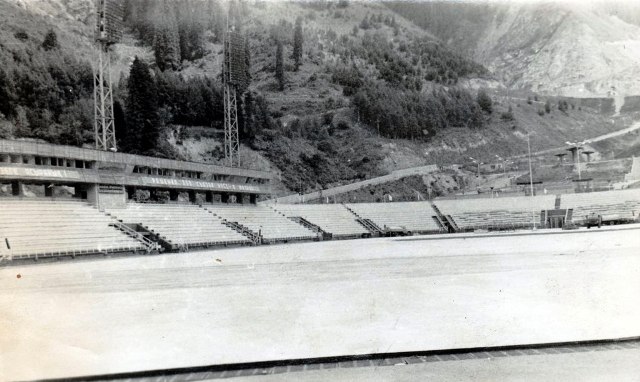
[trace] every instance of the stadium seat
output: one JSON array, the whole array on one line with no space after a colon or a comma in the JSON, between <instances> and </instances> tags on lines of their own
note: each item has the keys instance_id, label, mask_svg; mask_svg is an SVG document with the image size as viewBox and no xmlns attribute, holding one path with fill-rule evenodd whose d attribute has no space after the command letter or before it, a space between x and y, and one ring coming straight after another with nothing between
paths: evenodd
<instances>
[{"instance_id":1,"label":"stadium seat","mask_svg":"<svg viewBox=\"0 0 640 382\"><path fill-rule=\"evenodd\" d=\"M460 230L488 229L512 229L530 227L534 224L539 225L541 218L541 210L555 209L555 195L541 195L532 197L508 197L486 198L460 199L451 200L443 199L434 200L434 203L441 213L452 217Z\"/></svg>"},{"instance_id":2,"label":"stadium seat","mask_svg":"<svg viewBox=\"0 0 640 382\"><path fill-rule=\"evenodd\" d=\"M361 218L371 220L381 228L388 227L404 227L413 233L426 233L441 232L442 228L432 217L438 215L429 202L396 202L392 203L362 203L346 204L346 206Z\"/></svg>"},{"instance_id":3,"label":"stadium seat","mask_svg":"<svg viewBox=\"0 0 640 382\"><path fill-rule=\"evenodd\" d=\"M594 213L600 215L617 215L622 218L636 218L640 212L640 189L627 189L623 190L572 194L566 194L561 196L561 208L566 209L573 209L573 223L580 223L584 221L587 215Z\"/></svg>"},{"instance_id":4,"label":"stadium seat","mask_svg":"<svg viewBox=\"0 0 640 382\"><path fill-rule=\"evenodd\" d=\"M139 224L151 232L158 235L167 242L176 246L201 246L251 243L249 239L240 233L224 225L220 219L196 205L186 204L161 204L139 203L129 203L126 208L118 209L110 209L106 211L124 223Z\"/></svg>"},{"instance_id":5,"label":"stadium seat","mask_svg":"<svg viewBox=\"0 0 640 382\"><path fill-rule=\"evenodd\" d=\"M280 241L303 240L313 239L317 237L316 233L291 220L279 213L268 207L263 206L245 205L230 205L229 204L217 204L205 205L204 208L210 211L223 220L239 224L256 234L260 233L263 242L269 243Z\"/></svg>"},{"instance_id":6,"label":"stadium seat","mask_svg":"<svg viewBox=\"0 0 640 382\"><path fill-rule=\"evenodd\" d=\"M13 257L13 259L96 253L107 253L142 250L144 246L137 240L110 225L114 220L85 202L78 201L13 199L8 198L0 200L0 255Z\"/></svg>"},{"instance_id":7,"label":"stadium seat","mask_svg":"<svg viewBox=\"0 0 640 382\"><path fill-rule=\"evenodd\" d=\"M317 226L325 232L332 234L335 237L359 237L370 232L357 222L357 217L348 210L342 204L317 204L313 205L293 204L275 204L272 208L288 217L300 217Z\"/></svg>"}]
</instances>

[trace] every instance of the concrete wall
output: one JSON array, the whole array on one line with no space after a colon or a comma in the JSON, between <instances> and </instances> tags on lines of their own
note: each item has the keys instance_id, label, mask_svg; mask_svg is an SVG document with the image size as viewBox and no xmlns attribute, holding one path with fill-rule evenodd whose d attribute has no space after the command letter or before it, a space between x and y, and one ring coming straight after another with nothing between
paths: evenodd
<instances>
[{"instance_id":1,"label":"concrete wall","mask_svg":"<svg viewBox=\"0 0 640 382\"><path fill-rule=\"evenodd\" d=\"M122 192L124 193L119 194L109 193L99 193L99 202L98 206L100 209L109 208L122 208L126 206L126 193Z\"/></svg>"},{"instance_id":2,"label":"concrete wall","mask_svg":"<svg viewBox=\"0 0 640 382\"><path fill-rule=\"evenodd\" d=\"M263 179L271 179L272 175L268 172L191 162L166 159L121 153L104 151L43 143L4 140L0 140L0 153L13 154L22 154L77 159L92 162L112 163L170 169L236 176L244 176Z\"/></svg>"}]
</instances>

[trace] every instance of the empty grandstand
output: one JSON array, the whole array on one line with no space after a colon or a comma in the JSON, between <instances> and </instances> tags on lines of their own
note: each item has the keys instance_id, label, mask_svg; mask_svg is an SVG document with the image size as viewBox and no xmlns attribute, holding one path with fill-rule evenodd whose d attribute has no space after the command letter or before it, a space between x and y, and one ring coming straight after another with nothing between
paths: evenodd
<instances>
[{"instance_id":1,"label":"empty grandstand","mask_svg":"<svg viewBox=\"0 0 640 382\"><path fill-rule=\"evenodd\" d=\"M640 213L640 189L625 189L627 190L572 194L566 194L561 196L561 208L572 210L571 219L575 224L583 224L587 216L591 214L596 214L612 220L622 220L620 219L632 220L636 219Z\"/></svg>"},{"instance_id":2,"label":"empty grandstand","mask_svg":"<svg viewBox=\"0 0 640 382\"><path fill-rule=\"evenodd\" d=\"M318 234L314 232L280 214L268 207L260 206L247 206L224 204L212 204L203 206L204 208L220 218L224 222L242 232L248 232L251 236L258 237L260 242L265 243L286 242L296 240L306 240L318 238Z\"/></svg>"},{"instance_id":3,"label":"empty grandstand","mask_svg":"<svg viewBox=\"0 0 640 382\"><path fill-rule=\"evenodd\" d=\"M385 232L391 229L399 228L403 228L413 233L434 233L441 232L445 229L438 222L437 213L432 207L429 202L397 202L395 203L368 203L348 204L344 205L357 216L363 224L369 224L373 227L381 232Z\"/></svg>"},{"instance_id":4,"label":"empty grandstand","mask_svg":"<svg viewBox=\"0 0 640 382\"><path fill-rule=\"evenodd\" d=\"M283 204L257 205L258 197L270 193L270 174L264 172L46 144L0 140L0 180L14 197L0 198L0 258L20 259L89 254L152 252L214 246L267 244L292 241L367 237L394 234L421 234L463 231L517 229L537 227L560 228L566 225L585 225L586 218L596 216L614 222L638 221L640 210L640 189L572 194L485 198L439 199L429 202L361 203L341 204ZM54 198L54 188L63 186L74 193L66 199ZM153 203L133 202L139 191L147 192ZM37 198L26 198L26 185L30 194L45 195Z\"/></svg>"},{"instance_id":5,"label":"empty grandstand","mask_svg":"<svg viewBox=\"0 0 640 382\"><path fill-rule=\"evenodd\" d=\"M291 219L297 220L304 225L310 225L324 233L330 234L334 238L360 237L370 234L370 231L357 221L357 217L348 210L342 204L312 205L290 204L277 204L272 207Z\"/></svg>"},{"instance_id":6,"label":"empty grandstand","mask_svg":"<svg viewBox=\"0 0 640 382\"><path fill-rule=\"evenodd\" d=\"M509 197L447 200L445 199L433 201L436 207L447 220L453 220L459 230L496 229L513 229L531 227L535 225L540 225L543 211L555 209L555 203L556 197L552 194L532 197Z\"/></svg>"},{"instance_id":7,"label":"empty grandstand","mask_svg":"<svg viewBox=\"0 0 640 382\"><path fill-rule=\"evenodd\" d=\"M152 234L156 239L164 243L170 249L186 249L190 247L218 245L243 244L251 243L250 239L238 232L222 224L220 220L210 213L196 205L184 204L161 204L139 203L130 203L124 208L109 209L108 212L119 220L130 225L139 225L145 230Z\"/></svg>"},{"instance_id":8,"label":"empty grandstand","mask_svg":"<svg viewBox=\"0 0 640 382\"><path fill-rule=\"evenodd\" d=\"M2 242L0 246L0 257L12 259L53 257L71 255L139 251L156 249L147 241L143 240L133 232L125 233L117 225L116 221L85 202L79 201L58 201L34 199L18 199L2 198L0 202L0 234Z\"/></svg>"}]
</instances>

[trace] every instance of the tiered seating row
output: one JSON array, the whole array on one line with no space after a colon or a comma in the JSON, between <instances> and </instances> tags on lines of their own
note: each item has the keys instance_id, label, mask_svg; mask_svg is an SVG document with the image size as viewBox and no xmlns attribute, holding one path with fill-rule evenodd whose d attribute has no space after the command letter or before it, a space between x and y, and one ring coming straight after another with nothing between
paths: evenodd
<instances>
[{"instance_id":1,"label":"tiered seating row","mask_svg":"<svg viewBox=\"0 0 640 382\"><path fill-rule=\"evenodd\" d=\"M164 240L176 246L195 246L250 243L247 237L224 225L220 219L196 205L180 204L175 205L169 204L152 204L130 203L123 209L111 209L107 211L122 222L140 224L150 231L158 235Z\"/></svg>"},{"instance_id":2,"label":"tiered seating row","mask_svg":"<svg viewBox=\"0 0 640 382\"><path fill-rule=\"evenodd\" d=\"M618 215L623 218L636 218L640 212L640 189L628 189L626 190L586 193L572 194L561 195L561 208L568 209L573 208L573 221L578 223L584 220L586 216L592 213L603 215Z\"/></svg>"},{"instance_id":3,"label":"tiered seating row","mask_svg":"<svg viewBox=\"0 0 640 382\"><path fill-rule=\"evenodd\" d=\"M223 219L227 221L237 223L247 228L257 234L260 234L264 242L269 242L312 239L317 237L316 233L291 220L268 207L260 206L250 206L213 204L204 206L204 208Z\"/></svg>"},{"instance_id":4,"label":"tiered seating row","mask_svg":"<svg viewBox=\"0 0 640 382\"><path fill-rule=\"evenodd\" d=\"M369 233L355 221L356 215L372 221L380 227L402 227L415 233L440 232L443 228L432 218L438 214L429 202L397 202L393 203L368 203L341 205L279 205L271 207L257 206L213 204L200 207L195 205L141 204L132 203L121 209L111 209L107 212L125 223L141 224L171 244L188 246L216 244L251 243L249 238L225 225L223 221L234 222L262 236L264 243L317 238L316 233L293 221L287 217L302 217L325 231L338 236L356 236ZM64 254L97 253L144 250L144 245L110 225L115 220L84 202L16 199L0 199L0 257L14 257L53 256ZM555 209L555 194L533 197L515 197L487 199L435 200L435 205L443 215L451 216L461 229L525 227L540 221L541 211ZM591 213L636 218L640 212L640 189L562 195L560 209L573 209L573 220L578 223Z\"/></svg>"},{"instance_id":5,"label":"tiered seating row","mask_svg":"<svg viewBox=\"0 0 640 382\"><path fill-rule=\"evenodd\" d=\"M437 215L429 202L397 202L393 203L367 203L347 204L346 206L362 218L371 220L381 228L390 227L404 227L408 230L415 233L424 232L439 232L443 229L434 221L433 216Z\"/></svg>"},{"instance_id":6,"label":"tiered seating row","mask_svg":"<svg viewBox=\"0 0 640 382\"><path fill-rule=\"evenodd\" d=\"M143 250L144 246L139 242L110 225L112 219L86 203L75 201L57 201L14 199L1 199L0 207L0 255L10 257L14 259L34 257L46 257L73 254L100 253Z\"/></svg>"},{"instance_id":7,"label":"tiered seating row","mask_svg":"<svg viewBox=\"0 0 640 382\"><path fill-rule=\"evenodd\" d=\"M498 229L504 229L529 227L540 222L542 210L555 209L555 194L530 197L508 197L450 200L438 200L434 202L442 214L451 216L460 229L466 230L487 228Z\"/></svg>"},{"instance_id":8,"label":"tiered seating row","mask_svg":"<svg viewBox=\"0 0 640 382\"><path fill-rule=\"evenodd\" d=\"M300 217L319 227L324 231L331 234L335 237L358 237L369 233L370 232L356 221L356 217L341 204L313 205L299 205L278 204L273 206L275 210L282 213L288 217Z\"/></svg>"}]
</instances>

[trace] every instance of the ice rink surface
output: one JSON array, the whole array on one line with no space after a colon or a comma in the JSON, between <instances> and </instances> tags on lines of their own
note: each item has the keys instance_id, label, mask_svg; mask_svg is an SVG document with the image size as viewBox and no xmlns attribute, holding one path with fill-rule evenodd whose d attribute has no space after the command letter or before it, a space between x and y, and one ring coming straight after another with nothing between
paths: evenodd
<instances>
[{"instance_id":1,"label":"ice rink surface","mask_svg":"<svg viewBox=\"0 0 640 382\"><path fill-rule=\"evenodd\" d=\"M390 238L252 247L142 257L102 259L4 267L0 271L0 381L66 377L194 366L283 359L475 347L614 338L640 335L640 226L619 229L584 230L580 232L487 237L461 236L436 239L432 236L398 239Z\"/></svg>"}]
</instances>

